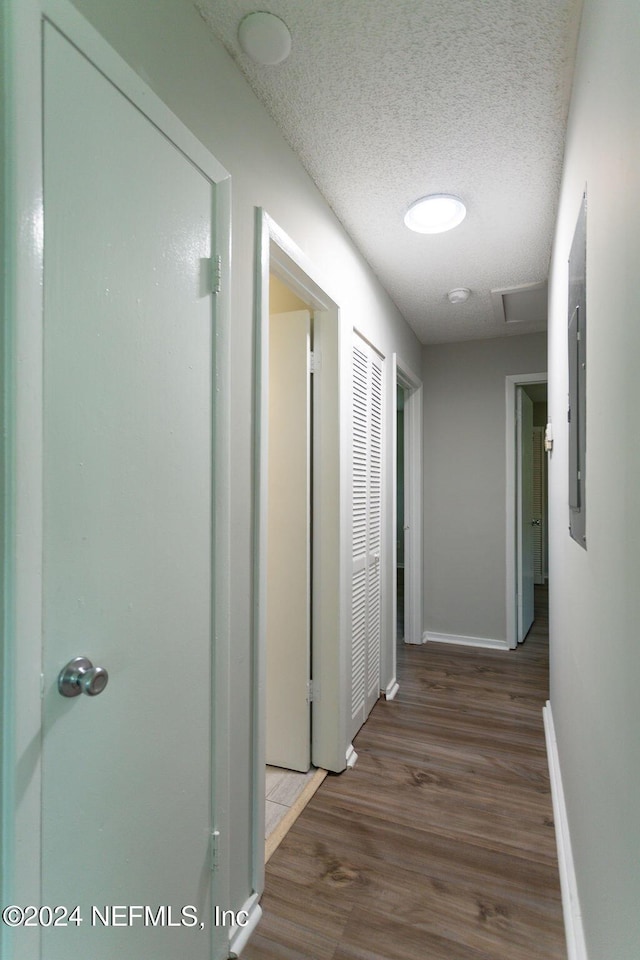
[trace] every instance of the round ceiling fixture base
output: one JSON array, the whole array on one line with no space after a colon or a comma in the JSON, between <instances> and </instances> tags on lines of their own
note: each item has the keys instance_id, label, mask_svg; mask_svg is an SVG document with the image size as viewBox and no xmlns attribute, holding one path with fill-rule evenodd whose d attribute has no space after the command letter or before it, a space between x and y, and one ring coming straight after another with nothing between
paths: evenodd
<instances>
[{"instance_id":1,"label":"round ceiling fixture base","mask_svg":"<svg viewBox=\"0 0 640 960\"><path fill-rule=\"evenodd\" d=\"M465 303L469 298L471 291L467 288L456 288L448 291L447 297L450 303L455 304Z\"/></svg>"},{"instance_id":2,"label":"round ceiling fixture base","mask_svg":"<svg viewBox=\"0 0 640 960\"><path fill-rule=\"evenodd\" d=\"M238 29L238 40L244 53L257 63L264 66L276 65L283 62L290 54L292 41L290 32L286 24L278 17L268 12L255 12L247 15L241 22Z\"/></svg>"}]
</instances>

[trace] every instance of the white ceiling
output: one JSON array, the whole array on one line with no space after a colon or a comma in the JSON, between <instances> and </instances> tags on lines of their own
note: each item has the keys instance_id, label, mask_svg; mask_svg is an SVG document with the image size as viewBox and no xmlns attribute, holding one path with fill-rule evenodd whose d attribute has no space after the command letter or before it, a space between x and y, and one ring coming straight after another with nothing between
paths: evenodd
<instances>
[{"instance_id":1,"label":"white ceiling","mask_svg":"<svg viewBox=\"0 0 640 960\"><path fill-rule=\"evenodd\" d=\"M561 170L566 119L581 0L265 0L193 0L214 34L222 41L419 338L426 344L543 331L547 323L545 290ZM236 31L243 16L264 9L284 19L292 35L292 54L280 66L257 66L240 50ZM404 226L403 215L412 201L433 191L458 194L467 203L467 220L449 234L415 235ZM450 305L447 290L464 285L473 292L466 304ZM517 295L501 296L505 291L526 287L520 311Z\"/></svg>"}]
</instances>

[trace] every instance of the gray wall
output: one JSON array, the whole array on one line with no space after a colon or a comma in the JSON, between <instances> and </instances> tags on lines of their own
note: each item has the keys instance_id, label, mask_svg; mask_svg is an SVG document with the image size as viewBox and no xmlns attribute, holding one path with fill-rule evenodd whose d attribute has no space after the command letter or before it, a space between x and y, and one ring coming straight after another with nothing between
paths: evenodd
<instances>
[{"instance_id":1,"label":"gray wall","mask_svg":"<svg viewBox=\"0 0 640 960\"><path fill-rule=\"evenodd\" d=\"M638 367L640 344L640 6L636 0L585 0L566 144L565 162L550 284L549 369L549 410L556 440L550 462L550 578L551 702L589 960L636 960L640 951L640 552L640 420L638 416ZM568 537L567 375L567 260L585 183L587 188L587 299L586 552Z\"/></svg>"},{"instance_id":2,"label":"gray wall","mask_svg":"<svg viewBox=\"0 0 640 960\"><path fill-rule=\"evenodd\" d=\"M424 630L438 633L506 641L506 420L505 379L506 375L546 372L546 338L544 333L424 347L422 371L424 406Z\"/></svg>"},{"instance_id":3,"label":"gray wall","mask_svg":"<svg viewBox=\"0 0 640 960\"><path fill-rule=\"evenodd\" d=\"M231 900L226 906L238 908L250 893L251 702L252 568L252 454L254 246L254 209L260 205L307 255L341 307L343 323L357 327L386 354L396 351L412 369L420 366L420 345L300 164L250 90L225 50L210 34L192 3L181 0L75 0L75 5L231 173L233 205L232 330L232 475L230 583L232 620L231 625L231 832Z\"/></svg>"}]
</instances>

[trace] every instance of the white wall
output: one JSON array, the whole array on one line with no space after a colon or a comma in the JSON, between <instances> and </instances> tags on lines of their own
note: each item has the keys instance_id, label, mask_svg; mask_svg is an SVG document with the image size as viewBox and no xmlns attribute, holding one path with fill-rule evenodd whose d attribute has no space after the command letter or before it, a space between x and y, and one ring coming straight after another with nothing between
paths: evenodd
<instances>
[{"instance_id":1,"label":"white wall","mask_svg":"<svg viewBox=\"0 0 640 960\"><path fill-rule=\"evenodd\" d=\"M233 201L232 352L232 496L231 513L232 707L233 712L231 790L232 837L231 905L237 908L250 893L250 797L251 661L250 654L252 581L251 475L253 374L254 208L261 205L312 261L340 306L345 324L359 327L386 355L395 350L410 368L419 369L421 347L355 248L221 45L213 39L192 4L183 0L75 0L75 5L231 173Z\"/></svg>"},{"instance_id":2,"label":"white wall","mask_svg":"<svg viewBox=\"0 0 640 960\"><path fill-rule=\"evenodd\" d=\"M550 286L549 405L556 441L550 464L550 573L551 701L589 960L636 960L640 950L640 483L640 419L638 415L638 365L640 350L640 6L636 0L585 0L566 146L565 163ZM587 235L587 375L586 552L568 536L567 475L567 258L585 184L588 192Z\"/></svg>"},{"instance_id":3,"label":"white wall","mask_svg":"<svg viewBox=\"0 0 640 960\"><path fill-rule=\"evenodd\" d=\"M428 632L503 641L507 638L505 595L506 571L506 423L505 376L546 370L546 338L543 333L495 339L424 347L422 372L424 404L424 630Z\"/></svg>"}]
</instances>

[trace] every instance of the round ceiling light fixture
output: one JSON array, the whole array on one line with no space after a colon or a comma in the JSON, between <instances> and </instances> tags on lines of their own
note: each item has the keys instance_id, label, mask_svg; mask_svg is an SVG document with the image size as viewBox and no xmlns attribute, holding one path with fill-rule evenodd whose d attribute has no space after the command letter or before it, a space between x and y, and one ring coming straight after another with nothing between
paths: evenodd
<instances>
[{"instance_id":1,"label":"round ceiling light fixture","mask_svg":"<svg viewBox=\"0 0 640 960\"><path fill-rule=\"evenodd\" d=\"M238 40L243 51L255 62L261 65L267 66L279 64L289 56L292 44L290 31L287 26L279 17L267 12L255 12L247 15L241 22L238 29Z\"/></svg>"},{"instance_id":2,"label":"round ceiling light fixture","mask_svg":"<svg viewBox=\"0 0 640 960\"><path fill-rule=\"evenodd\" d=\"M459 225L466 216L466 208L461 199L453 195L445 194L433 194L419 199L412 204L407 211L404 218L405 225L410 229L418 233L433 234L448 231Z\"/></svg>"},{"instance_id":3,"label":"round ceiling light fixture","mask_svg":"<svg viewBox=\"0 0 640 960\"><path fill-rule=\"evenodd\" d=\"M456 288L448 291L447 297L450 303L455 304L465 303L469 298L471 292L469 288Z\"/></svg>"}]
</instances>

